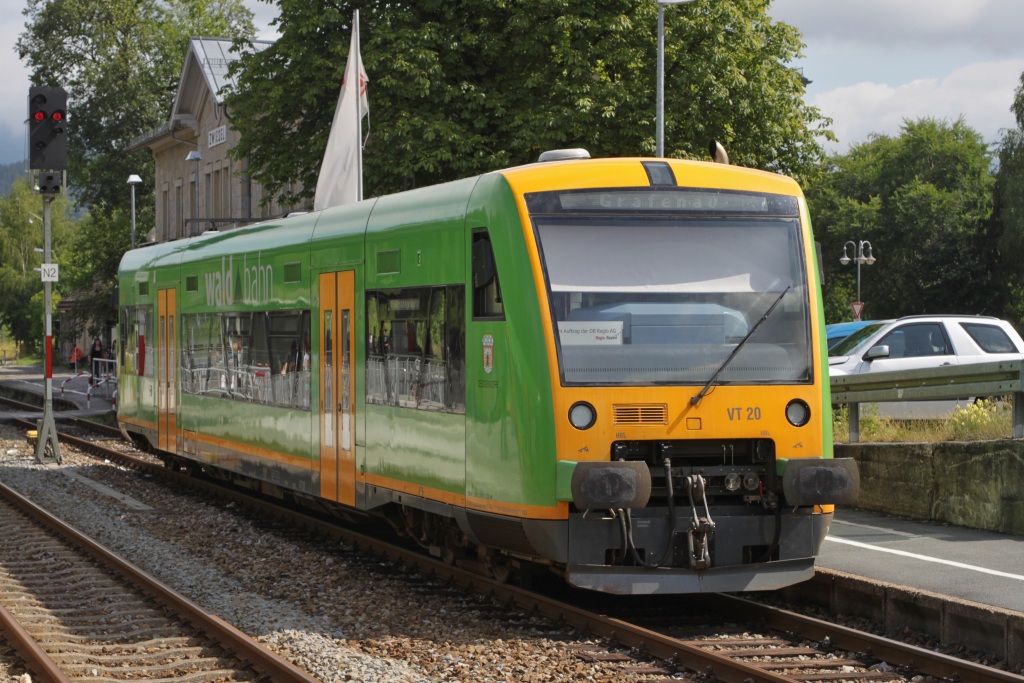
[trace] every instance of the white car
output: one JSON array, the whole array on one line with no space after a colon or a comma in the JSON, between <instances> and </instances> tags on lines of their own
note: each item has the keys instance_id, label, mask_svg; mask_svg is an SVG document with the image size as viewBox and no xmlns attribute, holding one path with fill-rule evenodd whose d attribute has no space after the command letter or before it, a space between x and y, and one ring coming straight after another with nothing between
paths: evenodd
<instances>
[{"instance_id":1,"label":"white car","mask_svg":"<svg viewBox=\"0 0 1024 683\"><path fill-rule=\"evenodd\" d=\"M829 372L831 376L914 369L1024 359L1024 340L1008 322L993 317L939 315L935 316L910 316L869 325L849 336L829 351ZM934 418L948 415L955 405L965 401L919 401L878 404L880 414L899 419Z\"/></svg>"}]
</instances>

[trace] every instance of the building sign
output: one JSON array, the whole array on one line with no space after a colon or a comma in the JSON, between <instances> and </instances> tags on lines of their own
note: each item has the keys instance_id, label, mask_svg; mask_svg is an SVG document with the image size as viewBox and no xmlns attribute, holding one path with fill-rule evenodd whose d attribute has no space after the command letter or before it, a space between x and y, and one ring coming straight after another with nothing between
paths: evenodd
<instances>
[{"instance_id":1,"label":"building sign","mask_svg":"<svg viewBox=\"0 0 1024 683\"><path fill-rule=\"evenodd\" d=\"M227 133L226 124L219 127L208 132L208 148L212 148L226 142L227 138Z\"/></svg>"}]
</instances>

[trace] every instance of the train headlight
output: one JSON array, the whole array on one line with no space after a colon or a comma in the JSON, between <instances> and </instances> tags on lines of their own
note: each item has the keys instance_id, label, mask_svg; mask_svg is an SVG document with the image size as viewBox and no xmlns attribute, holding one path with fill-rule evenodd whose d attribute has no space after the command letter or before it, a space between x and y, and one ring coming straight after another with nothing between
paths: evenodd
<instances>
[{"instance_id":1,"label":"train headlight","mask_svg":"<svg viewBox=\"0 0 1024 683\"><path fill-rule=\"evenodd\" d=\"M799 399L796 399L789 402L786 408L785 412L787 420L794 426L801 427L807 424L810 418L810 408L805 402Z\"/></svg>"},{"instance_id":2,"label":"train headlight","mask_svg":"<svg viewBox=\"0 0 1024 683\"><path fill-rule=\"evenodd\" d=\"M725 488L730 492L735 492L741 487L742 479L740 475L736 473L730 473L725 476L724 483Z\"/></svg>"},{"instance_id":3,"label":"train headlight","mask_svg":"<svg viewBox=\"0 0 1024 683\"><path fill-rule=\"evenodd\" d=\"M760 484L760 477L755 473L751 472L744 475L743 480L743 487L749 491L754 491L758 489Z\"/></svg>"},{"instance_id":4,"label":"train headlight","mask_svg":"<svg viewBox=\"0 0 1024 683\"><path fill-rule=\"evenodd\" d=\"M568 417L570 422L576 429L583 430L589 429L596 422L596 411L589 403L581 401L573 404L569 411Z\"/></svg>"}]
</instances>

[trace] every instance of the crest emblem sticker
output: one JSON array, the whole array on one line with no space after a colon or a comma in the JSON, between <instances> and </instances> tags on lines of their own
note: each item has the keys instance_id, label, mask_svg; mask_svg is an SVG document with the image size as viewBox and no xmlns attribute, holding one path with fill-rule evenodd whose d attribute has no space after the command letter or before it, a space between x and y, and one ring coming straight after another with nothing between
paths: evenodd
<instances>
[{"instance_id":1,"label":"crest emblem sticker","mask_svg":"<svg viewBox=\"0 0 1024 683\"><path fill-rule=\"evenodd\" d=\"M482 350L483 368L486 374L491 374L493 370L494 354L494 344L493 335L487 334L482 336Z\"/></svg>"}]
</instances>

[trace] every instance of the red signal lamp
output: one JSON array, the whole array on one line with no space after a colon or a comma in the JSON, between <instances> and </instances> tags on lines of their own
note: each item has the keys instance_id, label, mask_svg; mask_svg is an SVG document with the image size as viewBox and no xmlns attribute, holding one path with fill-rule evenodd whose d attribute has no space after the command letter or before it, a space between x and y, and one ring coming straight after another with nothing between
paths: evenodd
<instances>
[{"instance_id":1,"label":"red signal lamp","mask_svg":"<svg viewBox=\"0 0 1024 683\"><path fill-rule=\"evenodd\" d=\"M33 113L33 118L35 122L40 123L46 119L46 114L43 110L38 110Z\"/></svg>"},{"instance_id":2,"label":"red signal lamp","mask_svg":"<svg viewBox=\"0 0 1024 683\"><path fill-rule=\"evenodd\" d=\"M51 117L50 117L54 123L61 123L64 119L64 113L59 110L52 112Z\"/></svg>"}]
</instances>

